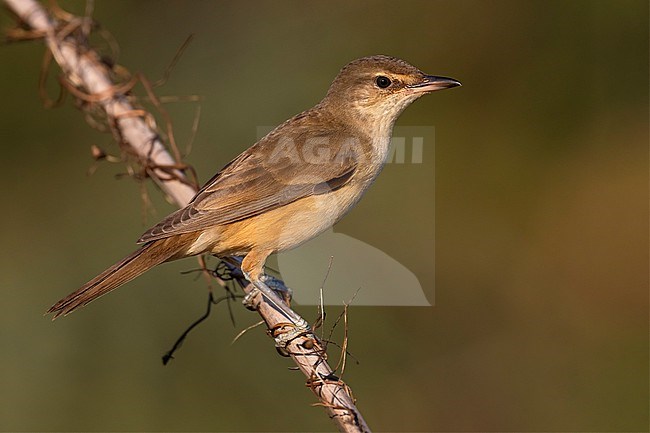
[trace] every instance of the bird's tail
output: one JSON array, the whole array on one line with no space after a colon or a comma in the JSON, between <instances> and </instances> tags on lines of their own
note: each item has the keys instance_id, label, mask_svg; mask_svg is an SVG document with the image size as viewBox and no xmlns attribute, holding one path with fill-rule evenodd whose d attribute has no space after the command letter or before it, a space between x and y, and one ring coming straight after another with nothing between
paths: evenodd
<instances>
[{"instance_id":1,"label":"bird's tail","mask_svg":"<svg viewBox=\"0 0 650 433\"><path fill-rule=\"evenodd\" d=\"M67 315L76 309L85 305L137 277L151 268L173 257L180 250L182 242L173 242L171 238L150 242L112 266L85 284L81 288L55 303L46 313L54 313L53 320L62 315Z\"/></svg>"}]
</instances>

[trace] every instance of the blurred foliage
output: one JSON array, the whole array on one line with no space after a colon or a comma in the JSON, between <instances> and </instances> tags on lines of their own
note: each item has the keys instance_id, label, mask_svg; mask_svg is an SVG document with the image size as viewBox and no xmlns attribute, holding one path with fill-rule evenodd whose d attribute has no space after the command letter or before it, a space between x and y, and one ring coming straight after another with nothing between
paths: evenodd
<instances>
[{"instance_id":1,"label":"blurred foliage","mask_svg":"<svg viewBox=\"0 0 650 433\"><path fill-rule=\"evenodd\" d=\"M361 364L350 364L345 372L368 422L376 431L648 431L648 32L648 1L419 1L327 2L97 1L95 17L116 37L121 49L119 62L154 79L160 77L179 46L190 32L197 35L159 95L203 95L201 124L189 159L204 180L256 139L257 126L277 124L320 99L340 67L356 57L382 53L402 57L430 73L456 77L464 87L424 98L404 112L398 125L435 125L435 160L432 137L427 138L423 164L390 164L365 198L335 229L378 247L410 268L419 278L434 308L351 308L350 350ZM103 163L92 177L86 175L93 143L116 154L110 136L90 129L69 101L60 109L46 110L39 101L37 83L43 48L38 42L0 46L0 134L3 150L0 279L4 311L0 318L0 429L8 431L326 431L333 427L303 385L303 378L272 350L271 341L258 329L231 346L232 336L258 318L235 305L237 327L233 328L224 309L191 335L174 362L163 368L159 359L186 325L202 313L206 296L204 281L178 273L196 266L192 259L163 266L70 317L53 323L41 315L49 305L130 251L140 232L173 209L152 192L158 213L143 220L139 184L115 178L125 167ZM196 103L176 103L169 106L181 144L189 139ZM74 13L83 13L83 1L61 2ZM8 29L13 21L2 13L0 25ZM316 317L314 308L301 308L307 317ZM330 308L330 322L340 309Z\"/></svg>"}]
</instances>

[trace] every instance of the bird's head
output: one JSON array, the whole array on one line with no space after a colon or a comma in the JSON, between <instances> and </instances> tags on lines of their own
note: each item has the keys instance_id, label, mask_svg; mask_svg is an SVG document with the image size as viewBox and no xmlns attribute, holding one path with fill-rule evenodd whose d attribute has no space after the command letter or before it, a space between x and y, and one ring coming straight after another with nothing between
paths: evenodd
<instances>
[{"instance_id":1,"label":"bird's head","mask_svg":"<svg viewBox=\"0 0 650 433\"><path fill-rule=\"evenodd\" d=\"M346 115L355 119L373 124L377 123L386 124L391 127L397 118L408 105L424 94L461 85L456 79L437 76L427 75L415 67L404 61L393 57L378 55L358 59L347 64L339 73L331 85L323 104L335 110L339 116Z\"/></svg>"}]
</instances>

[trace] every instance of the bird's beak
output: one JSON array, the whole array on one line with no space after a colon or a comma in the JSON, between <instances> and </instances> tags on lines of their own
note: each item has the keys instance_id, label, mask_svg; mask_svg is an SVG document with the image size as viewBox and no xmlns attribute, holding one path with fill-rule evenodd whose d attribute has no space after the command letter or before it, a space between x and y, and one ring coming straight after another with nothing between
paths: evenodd
<instances>
[{"instance_id":1,"label":"bird's beak","mask_svg":"<svg viewBox=\"0 0 650 433\"><path fill-rule=\"evenodd\" d=\"M425 75L422 80L418 83L406 86L407 89L414 93L428 93L440 90L461 86L460 82L452 78L428 75Z\"/></svg>"}]
</instances>

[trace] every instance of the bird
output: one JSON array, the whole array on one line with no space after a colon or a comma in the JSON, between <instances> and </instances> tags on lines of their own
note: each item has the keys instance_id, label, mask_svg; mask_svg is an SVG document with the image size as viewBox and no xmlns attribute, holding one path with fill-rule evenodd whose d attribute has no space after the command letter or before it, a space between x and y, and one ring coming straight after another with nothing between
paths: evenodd
<instances>
[{"instance_id":1,"label":"bird","mask_svg":"<svg viewBox=\"0 0 650 433\"><path fill-rule=\"evenodd\" d=\"M461 86L460 82L451 78L426 74L405 61L391 56L375 55L354 60L342 68L319 103L282 123L226 165L201 188L187 206L172 213L144 233L137 242L141 247L107 269L72 293L55 303L47 312L53 314L53 319L68 314L126 283L161 263L206 253L222 258L233 257L241 258L241 270L249 282L300 328L307 324L272 293L265 282L264 265L269 255L294 248L322 233L342 218L359 200L381 171L388 156L393 126L404 109L421 96L440 90Z\"/></svg>"}]
</instances>

